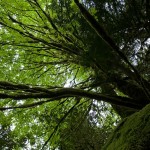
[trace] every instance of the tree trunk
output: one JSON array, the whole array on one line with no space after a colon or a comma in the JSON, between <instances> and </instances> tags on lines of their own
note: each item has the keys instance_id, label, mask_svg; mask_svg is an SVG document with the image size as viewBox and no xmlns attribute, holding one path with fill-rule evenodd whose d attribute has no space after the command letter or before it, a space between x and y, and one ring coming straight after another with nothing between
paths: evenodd
<instances>
[{"instance_id":1,"label":"tree trunk","mask_svg":"<svg viewBox=\"0 0 150 150\"><path fill-rule=\"evenodd\" d=\"M103 148L103 150L150 150L150 104L148 105L138 112L137 112L126 118L120 123L112 134Z\"/></svg>"}]
</instances>

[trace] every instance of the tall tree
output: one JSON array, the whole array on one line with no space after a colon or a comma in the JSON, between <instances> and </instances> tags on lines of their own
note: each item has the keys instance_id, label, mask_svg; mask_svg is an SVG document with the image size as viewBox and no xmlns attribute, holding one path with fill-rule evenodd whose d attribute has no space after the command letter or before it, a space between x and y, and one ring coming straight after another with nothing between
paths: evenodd
<instances>
[{"instance_id":1,"label":"tall tree","mask_svg":"<svg viewBox=\"0 0 150 150\"><path fill-rule=\"evenodd\" d=\"M0 95L1 97L0 108L3 118L1 121L1 130L7 127L8 131L1 136L8 135L12 147L16 148L23 147L32 147L32 149L48 148L71 149L98 149L102 146L118 120L127 117L140 110L148 104L150 100L150 67L149 63L150 57L150 46L149 42L150 28L150 12L149 1L144 1L128 0L122 1L100 0L88 0L84 1L72 0L63 0L59 1L51 0L16 0L12 2L11 0L1 0L0 9L0 46L1 44L0 55L1 66L0 73ZM7 148L4 143L2 148ZM79 137L82 143L78 142ZM90 136L94 138L89 140Z\"/></svg>"}]
</instances>

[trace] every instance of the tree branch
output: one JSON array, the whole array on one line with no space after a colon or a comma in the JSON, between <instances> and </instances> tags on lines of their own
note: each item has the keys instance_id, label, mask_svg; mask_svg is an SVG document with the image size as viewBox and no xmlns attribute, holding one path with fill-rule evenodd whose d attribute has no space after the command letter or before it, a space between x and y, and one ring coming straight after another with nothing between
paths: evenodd
<instances>
[{"instance_id":1,"label":"tree branch","mask_svg":"<svg viewBox=\"0 0 150 150\"><path fill-rule=\"evenodd\" d=\"M53 101L59 100L60 99L65 97L59 96L61 97L53 98L46 100L41 101L29 104L20 105L18 106L4 107L0 107L0 110L3 111L11 109L15 109L22 108L22 109L29 108L34 108L35 107L43 104L46 103Z\"/></svg>"},{"instance_id":2,"label":"tree branch","mask_svg":"<svg viewBox=\"0 0 150 150\"><path fill-rule=\"evenodd\" d=\"M120 49L113 40L107 33L101 25L102 24L99 24L93 16L89 13L87 9L83 7L83 5L79 3L79 0L74 0L74 1L78 7L81 13L85 19L89 24L95 31L99 36L101 38L109 45L107 46L110 46L114 52L116 52L125 63L128 64L128 65L134 72L138 82L139 82L142 87L144 92L147 96L147 97L150 101L150 94L143 81L143 79L135 67L130 63L128 59L124 54L124 53L120 51Z\"/></svg>"},{"instance_id":3,"label":"tree branch","mask_svg":"<svg viewBox=\"0 0 150 150\"><path fill-rule=\"evenodd\" d=\"M64 115L60 120L56 126L55 127L53 131L50 135L48 139L45 141L44 145L43 145L41 150L44 150L44 148L48 143L57 131L61 123L63 123L63 122L67 117L74 109L77 105L78 104L78 100Z\"/></svg>"},{"instance_id":4,"label":"tree branch","mask_svg":"<svg viewBox=\"0 0 150 150\"><path fill-rule=\"evenodd\" d=\"M118 96L106 95L95 92L88 91L80 89L70 88L66 88L52 89L50 90L46 88L38 87L33 87L28 85L14 84L7 82L2 82L1 80L0 85L0 87L5 84L6 88L5 92L1 92L0 94L0 98L3 99L12 98L10 99L19 100L25 100L31 98L36 98L34 99L41 98L53 98L53 100L60 98L58 97L65 98L72 97L76 97L80 96L81 97L95 99L99 101L103 100L104 101L112 104L119 105L127 107L136 109L140 109L145 106L140 104L136 104L136 100L130 98ZM19 94L16 92L19 91L20 92ZM7 89L8 86L10 90ZM15 91L13 90L16 89L17 91Z\"/></svg>"}]
</instances>

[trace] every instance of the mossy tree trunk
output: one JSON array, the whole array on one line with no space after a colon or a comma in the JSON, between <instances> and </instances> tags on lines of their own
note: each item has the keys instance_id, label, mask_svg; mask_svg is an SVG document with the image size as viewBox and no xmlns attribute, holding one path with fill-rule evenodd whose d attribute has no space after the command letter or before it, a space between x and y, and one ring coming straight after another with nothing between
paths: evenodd
<instances>
[{"instance_id":1,"label":"mossy tree trunk","mask_svg":"<svg viewBox=\"0 0 150 150\"><path fill-rule=\"evenodd\" d=\"M150 104L148 105L138 112L137 112L126 118L120 123L112 134L103 148L103 150L150 150Z\"/></svg>"}]
</instances>

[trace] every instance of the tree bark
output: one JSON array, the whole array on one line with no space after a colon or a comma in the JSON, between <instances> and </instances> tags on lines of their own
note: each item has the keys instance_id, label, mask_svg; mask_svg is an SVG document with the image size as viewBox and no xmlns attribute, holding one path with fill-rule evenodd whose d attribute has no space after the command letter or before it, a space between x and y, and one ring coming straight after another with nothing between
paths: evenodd
<instances>
[{"instance_id":1,"label":"tree bark","mask_svg":"<svg viewBox=\"0 0 150 150\"><path fill-rule=\"evenodd\" d=\"M123 120L117 127L113 133L110 137L105 145L102 150L149 150L150 148L150 109L150 104L149 104L141 110L124 119Z\"/></svg>"}]
</instances>

